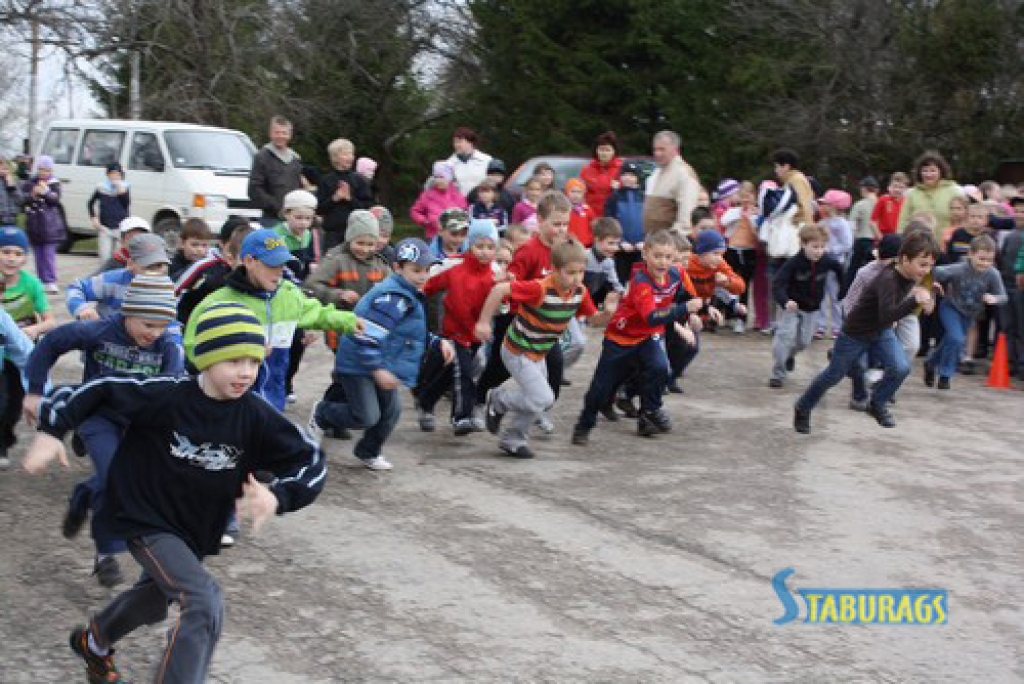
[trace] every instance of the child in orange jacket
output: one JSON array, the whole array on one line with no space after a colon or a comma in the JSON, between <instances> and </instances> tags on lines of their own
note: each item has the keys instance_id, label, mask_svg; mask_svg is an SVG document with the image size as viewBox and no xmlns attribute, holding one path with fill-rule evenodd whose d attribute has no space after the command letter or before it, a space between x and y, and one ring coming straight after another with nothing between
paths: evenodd
<instances>
[{"instance_id":1,"label":"child in orange jacket","mask_svg":"<svg viewBox=\"0 0 1024 684\"><path fill-rule=\"evenodd\" d=\"M717 230L707 229L696 234L693 253L687 264L686 270L693 284L697 295L708 302L700 315L706 326L711 331L726 318L746 317L747 309L737 298L745 291L745 284L742 278L733 271L724 258L726 247L725 239Z\"/></svg>"}]
</instances>

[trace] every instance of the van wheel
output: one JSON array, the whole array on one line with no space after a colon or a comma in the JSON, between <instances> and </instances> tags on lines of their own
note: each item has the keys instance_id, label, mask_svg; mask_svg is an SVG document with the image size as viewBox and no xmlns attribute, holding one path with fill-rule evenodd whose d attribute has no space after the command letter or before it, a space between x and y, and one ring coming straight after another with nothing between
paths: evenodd
<instances>
[{"instance_id":1,"label":"van wheel","mask_svg":"<svg viewBox=\"0 0 1024 684\"><path fill-rule=\"evenodd\" d=\"M181 226L179 220L174 217L166 217L157 221L153 227L154 233L162 237L165 241L169 255L175 254L179 248L181 243L180 234Z\"/></svg>"},{"instance_id":2,"label":"van wheel","mask_svg":"<svg viewBox=\"0 0 1024 684\"><path fill-rule=\"evenodd\" d=\"M60 254L69 254L72 250L78 237L73 233L67 230L66 236L62 242L58 244L57 251Z\"/></svg>"}]
</instances>

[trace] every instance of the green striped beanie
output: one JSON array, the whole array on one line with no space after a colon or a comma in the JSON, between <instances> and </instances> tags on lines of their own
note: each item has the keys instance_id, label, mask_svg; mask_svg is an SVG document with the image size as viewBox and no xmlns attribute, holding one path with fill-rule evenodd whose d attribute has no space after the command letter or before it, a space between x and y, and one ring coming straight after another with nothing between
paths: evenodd
<instances>
[{"instance_id":1,"label":"green striped beanie","mask_svg":"<svg viewBox=\"0 0 1024 684\"><path fill-rule=\"evenodd\" d=\"M177 301L174 295L174 284L167 276L158 276L136 275L126 288L120 309L121 315L168 322L175 321L177 313Z\"/></svg>"},{"instance_id":2,"label":"green striped beanie","mask_svg":"<svg viewBox=\"0 0 1024 684\"><path fill-rule=\"evenodd\" d=\"M198 314L195 330L194 343L190 351L190 361L201 372L217 362L247 357L255 358L262 361L265 355L265 336L263 328L256 316L242 304L231 302L223 302L212 305Z\"/></svg>"}]
</instances>

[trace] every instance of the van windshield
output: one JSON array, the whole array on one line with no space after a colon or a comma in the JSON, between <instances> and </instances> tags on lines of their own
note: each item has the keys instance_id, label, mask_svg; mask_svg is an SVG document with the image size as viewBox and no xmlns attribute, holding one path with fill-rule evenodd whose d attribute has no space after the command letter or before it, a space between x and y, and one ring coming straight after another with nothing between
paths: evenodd
<instances>
[{"instance_id":1,"label":"van windshield","mask_svg":"<svg viewBox=\"0 0 1024 684\"><path fill-rule=\"evenodd\" d=\"M222 131L168 131L163 134L174 167L181 169L203 169L233 171L250 171L253 157L253 150L250 142L243 135Z\"/></svg>"}]
</instances>

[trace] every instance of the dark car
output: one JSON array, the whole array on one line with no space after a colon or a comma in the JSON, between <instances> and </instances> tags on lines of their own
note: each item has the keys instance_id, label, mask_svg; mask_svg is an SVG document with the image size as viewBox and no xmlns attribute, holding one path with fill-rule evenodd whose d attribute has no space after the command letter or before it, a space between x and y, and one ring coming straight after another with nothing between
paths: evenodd
<instances>
[{"instance_id":1,"label":"dark car","mask_svg":"<svg viewBox=\"0 0 1024 684\"><path fill-rule=\"evenodd\" d=\"M555 169L555 187L564 188L565 182L571 178L578 177L583 167L590 161L591 157L564 155L545 155L531 158L522 163L509 177L505 187L517 200L522 196L523 186L534 174L536 167L544 161ZM653 158L648 156L627 155L622 160L636 162L641 166L643 173L640 182L642 187L648 177L653 173L655 166Z\"/></svg>"}]
</instances>

